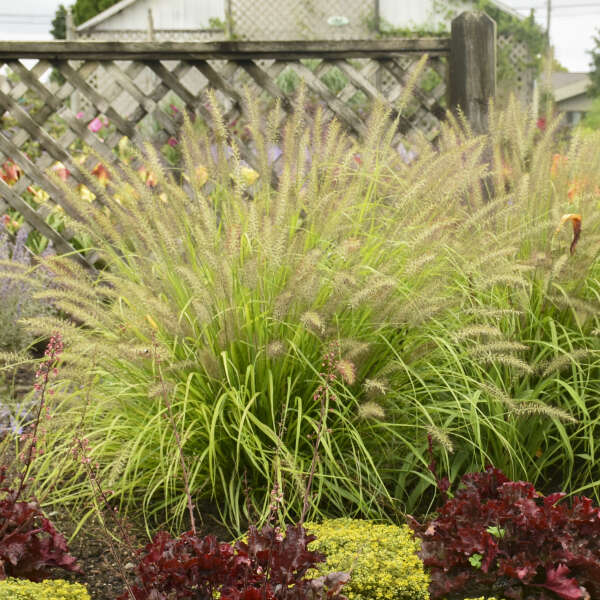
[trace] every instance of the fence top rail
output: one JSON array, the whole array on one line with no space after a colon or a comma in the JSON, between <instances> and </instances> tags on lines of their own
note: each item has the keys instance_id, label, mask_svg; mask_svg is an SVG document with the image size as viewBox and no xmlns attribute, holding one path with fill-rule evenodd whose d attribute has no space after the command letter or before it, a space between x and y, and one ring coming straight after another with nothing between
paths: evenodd
<instances>
[{"instance_id":1,"label":"fence top rail","mask_svg":"<svg viewBox=\"0 0 600 600\"><path fill-rule=\"evenodd\" d=\"M400 38L380 40L300 41L222 41L200 42L123 42L101 41L0 41L0 60L28 59L69 60L198 60L221 59L236 60L269 59L292 60L317 57L333 59L356 58L387 58L409 54L449 55L450 49L450 37L430 38Z\"/></svg>"}]
</instances>

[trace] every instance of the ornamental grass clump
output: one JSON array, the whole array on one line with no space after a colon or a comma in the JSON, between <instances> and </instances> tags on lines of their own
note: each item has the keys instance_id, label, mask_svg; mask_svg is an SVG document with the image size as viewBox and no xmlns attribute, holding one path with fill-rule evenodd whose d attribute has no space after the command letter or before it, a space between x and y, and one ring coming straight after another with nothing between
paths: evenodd
<instances>
[{"instance_id":1,"label":"ornamental grass clump","mask_svg":"<svg viewBox=\"0 0 600 600\"><path fill-rule=\"evenodd\" d=\"M64 189L85 220L69 225L89 237L105 269L92 276L64 256L45 259L44 264L54 275L55 288L36 295L59 306L64 319L29 319L32 331L62 330L67 348L51 452L36 461L37 486L44 492L60 481L61 496L47 501L89 503L90 493L79 468L67 460L74 425L82 423L99 476L125 513L140 511L148 523L168 521L178 530L187 509L187 485L195 503L211 502L221 519L240 532L254 510L265 517L275 483L286 493L285 516L294 521L301 513L321 411L320 389L327 383L324 423L308 518L332 514L378 518L397 514L403 507L427 509L435 484L427 469L427 435L439 442L440 462L453 479L497 460L513 472L553 478L558 464L587 464L596 418L583 393L584 381L595 382L594 358L578 367L568 360L576 387L566 388L554 374L546 388L544 372L562 353L596 348L593 311L582 321L580 307L595 306L593 277L596 251L593 174L575 208L565 205L569 179L552 181L552 125L540 133L532 116L519 114L515 107L493 117L491 138L472 136L465 125L449 117L435 146L417 139L417 157L407 165L397 150L393 124L384 109L373 110L366 138L357 143L321 111L306 116L300 96L294 113L284 117L278 105L266 115L248 101L250 147L238 148L226 127L214 96L209 96L212 125L206 132L188 122L179 146L185 163L183 172L167 172L151 145L136 157L145 164L144 178L129 164L109 168L107 183L92 204ZM600 159L592 145L568 153L573 176ZM569 389L577 390L576 417L567 403ZM575 245L566 228L584 222ZM179 446L190 466L184 485ZM482 161L490 141L494 149L492 166ZM582 214L582 221L569 217L557 234L562 215ZM569 318L563 347L562 315ZM330 368L321 359L331 351ZM495 184L486 193L481 181Z\"/></svg>"},{"instance_id":2,"label":"ornamental grass clump","mask_svg":"<svg viewBox=\"0 0 600 600\"><path fill-rule=\"evenodd\" d=\"M342 571L351 573L350 579L343 589L349 600L428 600L429 578L417 553L420 545L406 524L401 527L354 519L341 518L327 520L320 523L310 523L306 525L308 531L317 537L310 547L325 555L327 561L318 567L318 572Z\"/></svg>"},{"instance_id":3,"label":"ornamental grass clump","mask_svg":"<svg viewBox=\"0 0 600 600\"><path fill-rule=\"evenodd\" d=\"M493 194L490 202L460 225L470 227L477 242L489 235L497 240L491 253L455 255L461 273L455 282L464 294L460 312L424 332L423 342L437 347L411 369L411 382L396 396L399 400L412 392L414 404L428 421L446 472L455 482L463 472L482 470L490 463L504 471L511 479L529 480L545 493L558 488L579 494L584 490L598 498L598 401L600 382L599 296L598 259L600 248L600 152L597 138L573 137L558 156L554 132L561 122L552 120L541 133L533 115L525 116L514 101L505 112L491 112L489 142L492 149ZM411 464L401 472L398 488L409 511L415 510L430 482L416 477ZM422 460L419 452L413 460Z\"/></svg>"},{"instance_id":4,"label":"ornamental grass clump","mask_svg":"<svg viewBox=\"0 0 600 600\"><path fill-rule=\"evenodd\" d=\"M243 480L247 477L252 508L265 516L274 481L284 487L289 515L299 515L321 407L315 392L323 382L319 366L321 358L335 341L334 393L326 395L327 420L310 510L381 516L394 505L389 490L396 476L396 453L380 451L395 444L395 432L388 421L383 369L412 343L409 331L457 303L450 293L454 272L445 246L457 235L445 212L462 211L461 200L481 174L479 139L459 140L441 156L424 146L422 164L410 169L392 148L388 116L381 109L372 115L369 139L359 144L344 134L337 122L327 122L320 111L309 124L300 110L285 119L278 107L263 117L252 103L249 107L257 176L250 177L240 149L229 138L216 103L212 97L212 136L196 132L190 123L180 145L186 166L180 177L165 171L151 146L142 158L152 175L152 186L127 165L111 170L110 183L94 203L82 202L76 193L68 196L86 220L71 225L90 234L106 268L95 278L64 257L50 258L43 263L54 275L56 288L37 296L52 299L67 318L30 320L33 329L61 328L66 342L62 421L57 415L54 451L38 464L43 487L60 481L64 501L84 499L88 493L77 469L57 470L56 465L65 465L73 424L84 418L93 460L99 462L102 479L126 509L141 509L147 518L180 520L186 507L176 440L165 415L164 389L168 394L190 469L189 484L195 501L216 500L223 519L240 529L244 519ZM448 169L460 161L462 176L447 178ZM82 399L91 377L93 388L89 405ZM280 157L273 166L274 147L280 148Z\"/></svg>"}]
</instances>

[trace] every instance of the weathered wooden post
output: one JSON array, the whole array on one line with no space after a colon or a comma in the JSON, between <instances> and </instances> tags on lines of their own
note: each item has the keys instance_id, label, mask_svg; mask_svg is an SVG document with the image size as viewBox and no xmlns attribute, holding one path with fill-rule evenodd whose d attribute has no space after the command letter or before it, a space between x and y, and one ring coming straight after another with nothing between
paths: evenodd
<instances>
[{"instance_id":1,"label":"weathered wooden post","mask_svg":"<svg viewBox=\"0 0 600 600\"><path fill-rule=\"evenodd\" d=\"M154 25L153 13L150 7L147 12L147 40L151 42L155 40Z\"/></svg>"},{"instance_id":2,"label":"weathered wooden post","mask_svg":"<svg viewBox=\"0 0 600 600\"><path fill-rule=\"evenodd\" d=\"M75 30L72 11L71 7L69 7L66 14L65 31L65 36L67 41L71 41L76 39Z\"/></svg>"},{"instance_id":3,"label":"weathered wooden post","mask_svg":"<svg viewBox=\"0 0 600 600\"><path fill-rule=\"evenodd\" d=\"M496 88L496 22L484 13L464 12L452 21L449 64L450 88L449 100L452 110L461 109L476 134L481 134L487 131L489 100L495 96Z\"/></svg>"},{"instance_id":4,"label":"weathered wooden post","mask_svg":"<svg viewBox=\"0 0 600 600\"><path fill-rule=\"evenodd\" d=\"M234 35L233 22L232 9L231 0L225 0L225 36L227 40L232 40Z\"/></svg>"}]
</instances>

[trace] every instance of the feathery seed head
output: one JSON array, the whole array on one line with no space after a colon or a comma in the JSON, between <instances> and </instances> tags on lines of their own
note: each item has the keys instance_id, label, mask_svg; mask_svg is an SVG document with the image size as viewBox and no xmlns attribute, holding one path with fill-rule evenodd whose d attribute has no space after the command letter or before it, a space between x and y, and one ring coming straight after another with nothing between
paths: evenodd
<instances>
[{"instance_id":1,"label":"feathery seed head","mask_svg":"<svg viewBox=\"0 0 600 600\"><path fill-rule=\"evenodd\" d=\"M356 367L354 363L348 360L343 359L338 361L335 366L337 371L340 375L342 379L346 384L351 385L355 384L356 378Z\"/></svg>"},{"instance_id":2,"label":"feathery seed head","mask_svg":"<svg viewBox=\"0 0 600 600\"><path fill-rule=\"evenodd\" d=\"M358 414L360 418L365 419L370 419L383 420L385 417L385 412L382 406L372 401L368 401L359 405L358 410Z\"/></svg>"}]
</instances>

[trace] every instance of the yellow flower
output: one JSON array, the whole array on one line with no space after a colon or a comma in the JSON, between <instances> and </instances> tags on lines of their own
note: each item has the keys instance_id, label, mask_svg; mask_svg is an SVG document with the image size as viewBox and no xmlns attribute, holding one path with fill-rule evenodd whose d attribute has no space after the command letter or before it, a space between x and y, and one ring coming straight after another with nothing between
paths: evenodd
<instances>
[{"instance_id":1,"label":"yellow flower","mask_svg":"<svg viewBox=\"0 0 600 600\"><path fill-rule=\"evenodd\" d=\"M243 166L240 170L241 180L247 185L251 185L256 182L259 177L259 173L252 168Z\"/></svg>"},{"instance_id":2,"label":"yellow flower","mask_svg":"<svg viewBox=\"0 0 600 600\"><path fill-rule=\"evenodd\" d=\"M205 166L199 164L194 170L194 175L196 179L197 184L201 187L205 185L208 180L208 172ZM184 172L183 176L185 180L189 182L190 180L189 176Z\"/></svg>"},{"instance_id":3,"label":"yellow flower","mask_svg":"<svg viewBox=\"0 0 600 600\"><path fill-rule=\"evenodd\" d=\"M42 203L46 202L49 198L49 194L48 194L42 189L34 186L30 186L26 189L33 195L33 200L38 203Z\"/></svg>"},{"instance_id":4,"label":"yellow flower","mask_svg":"<svg viewBox=\"0 0 600 600\"><path fill-rule=\"evenodd\" d=\"M95 194L90 191L87 187L81 184L78 187L78 191L81 198L83 200L87 201L91 203L95 198Z\"/></svg>"},{"instance_id":5,"label":"yellow flower","mask_svg":"<svg viewBox=\"0 0 600 600\"><path fill-rule=\"evenodd\" d=\"M195 175L199 186L202 186L207 182L208 178L208 172L206 168L202 165L198 165L195 170Z\"/></svg>"},{"instance_id":6,"label":"yellow flower","mask_svg":"<svg viewBox=\"0 0 600 600\"><path fill-rule=\"evenodd\" d=\"M146 314L146 318L150 325L156 330L158 330L158 326L151 316L148 314Z\"/></svg>"}]
</instances>

